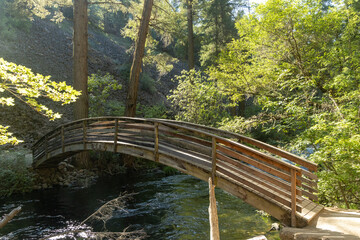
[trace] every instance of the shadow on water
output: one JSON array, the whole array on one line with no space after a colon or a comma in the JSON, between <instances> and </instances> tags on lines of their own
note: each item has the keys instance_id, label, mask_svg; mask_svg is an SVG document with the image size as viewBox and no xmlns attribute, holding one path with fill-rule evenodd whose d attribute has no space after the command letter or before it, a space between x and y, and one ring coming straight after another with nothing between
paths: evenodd
<instances>
[{"instance_id":1,"label":"shadow on water","mask_svg":"<svg viewBox=\"0 0 360 240\"><path fill-rule=\"evenodd\" d=\"M36 239L68 230L77 225L96 210L105 202L117 197L123 192L138 193L126 204L126 211L114 212L113 217L107 222L106 226L109 231L120 231L129 226L128 231L144 229L150 239L209 239L208 204L208 184L188 175L177 175L167 176L161 171L140 172L99 178L96 183L88 188L58 188L34 192L29 194L0 199L0 217L21 204L24 209L16 218L0 231L0 239ZM216 192L221 235L221 239L245 239L264 234L270 229L273 219L261 216L251 206L219 189ZM92 223L92 228L96 231L102 231L103 223ZM266 235L268 239L280 239L277 232Z\"/></svg>"}]
</instances>

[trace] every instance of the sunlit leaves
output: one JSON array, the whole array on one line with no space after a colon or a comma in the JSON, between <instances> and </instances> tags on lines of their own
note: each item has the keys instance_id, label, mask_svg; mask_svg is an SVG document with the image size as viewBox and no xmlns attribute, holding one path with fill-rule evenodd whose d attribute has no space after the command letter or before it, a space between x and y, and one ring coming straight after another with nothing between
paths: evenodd
<instances>
[{"instance_id":1,"label":"sunlit leaves","mask_svg":"<svg viewBox=\"0 0 360 240\"><path fill-rule=\"evenodd\" d=\"M319 163L319 180L320 200L327 204L348 207L358 207L360 203L360 165L360 138L360 55L358 49L360 45L360 14L342 1L324 8L321 1L292 0L270 0L258 6L253 13L246 16L237 23L239 38L234 40L221 55L218 66L211 69L210 76L217 80L222 91L230 96L233 101L240 101L247 96L253 96L262 109L261 113L249 119L231 119L222 124L232 124L246 130L245 124L253 119L256 123L249 126L262 125L262 131L273 139L279 136L288 141L297 152L306 151L313 152L308 158Z\"/></svg>"},{"instance_id":2,"label":"sunlit leaves","mask_svg":"<svg viewBox=\"0 0 360 240\"><path fill-rule=\"evenodd\" d=\"M102 116L106 115L105 109L109 101L110 94L115 91L122 89L122 85L118 83L118 82L113 76L108 73L104 75L99 73L97 74L92 74L88 79L88 87L90 107L90 115L94 117L97 116Z\"/></svg>"},{"instance_id":3,"label":"sunlit leaves","mask_svg":"<svg viewBox=\"0 0 360 240\"><path fill-rule=\"evenodd\" d=\"M45 97L57 102L62 102L62 104L68 104L75 101L80 94L80 93L64 82L57 83L50 80L49 76L45 77L39 74L35 74L29 69L23 66L17 65L14 63L8 62L1 58L0 59L0 94L7 93L13 97L0 97L0 104L4 106L14 106L14 97L19 99L23 102L27 104L36 111L52 120L62 117L59 113L55 112L47 107L42 103L38 102L37 98ZM17 140L7 133L7 128L3 127L0 135L3 141L0 145L7 142L11 143L15 143Z\"/></svg>"},{"instance_id":4,"label":"sunlit leaves","mask_svg":"<svg viewBox=\"0 0 360 240\"><path fill-rule=\"evenodd\" d=\"M188 71L183 71L181 76L177 76L178 85L177 88L171 91L172 95L168 96L168 98L176 109L177 111L176 119L206 125L214 125L224 117L227 116L226 107L228 106L226 97L220 92L216 82L208 79L203 73L193 70Z\"/></svg>"},{"instance_id":5,"label":"sunlit leaves","mask_svg":"<svg viewBox=\"0 0 360 240\"><path fill-rule=\"evenodd\" d=\"M0 125L0 145L3 145L8 143L13 144L17 144L22 141L16 139L18 138L12 136L12 133L9 133L8 130L9 127L8 126L4 126Z\"/></svg>"}]
</instances>

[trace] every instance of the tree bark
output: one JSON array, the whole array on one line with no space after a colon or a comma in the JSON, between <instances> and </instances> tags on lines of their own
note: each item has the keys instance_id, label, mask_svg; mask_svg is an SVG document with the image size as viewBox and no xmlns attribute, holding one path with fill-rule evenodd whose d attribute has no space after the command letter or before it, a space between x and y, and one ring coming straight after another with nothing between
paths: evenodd
<instances>
[{"instance_id":1,"label":"tree bark","mask_svg":"<svg viewBox=\"0 0 360 240\"><path fill-rule=\"evenodd\" d=\"M74 26L73 49L73 68L74 88L82 93L78 100L74 103L74 116L75 120L89 117L88 116L88 109L89 109L87 84L88 80L88 67L87 63L88 51L88 35L87 31L88 25L87 0L74 0Z\"/></svg>"},{"instance_id":2,"label":"tree bark","mask_svg":"<svg viewBox=\"0 0 360 240\"><path fill-rule=\"evenodd\" d=\"M192 7L193 0L187 0L187 16L188 34L188 61L189 69L194 69L194 43L193 24L193 5Z\"/></svg>"},{"instance_id":3,"label":"tree bark","mask_svg":"<svg viewBox=\"0 0 360 240\"><path fill-rule=\"evenodd\" d=\"M137 100L138 92L139 79L142 65L142 61L144 54L146 39L148 33L149 27L150 18L153 4L153 0L145 0L142 15L141 21L136 42L134 55L131 69L130 74L130 78L128 90L126 103L125 116L131 117L135 117L136 113L136 104Z\"/></svg>"},{"instance_id":4,"label":"tree bark","mask_svg":"<svg viewBox=\"0 0 360 240\"><path fill-rule=\"evenodd\" d=\"M73 72L74 88L82 93L78 100L74 103L74 119L76 120L84 118L88 118L89 107L88 96L88 66L87 62L88 52L88 16L87 9L88 4L87 0L74 0L74 25L73 48ZM76 166L83 168L90 168L89 152L84 152L77 154L76 159Z\"/></svg>"}]
</instances>

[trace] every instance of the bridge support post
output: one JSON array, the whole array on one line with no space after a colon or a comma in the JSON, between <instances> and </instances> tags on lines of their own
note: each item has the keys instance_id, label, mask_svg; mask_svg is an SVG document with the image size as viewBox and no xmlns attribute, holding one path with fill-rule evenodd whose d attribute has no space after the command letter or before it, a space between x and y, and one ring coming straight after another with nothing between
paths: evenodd
<instances>
[{"instance_id":1,"label":"bridge support post","mask_svg":"<svg viewBox=\"0 0 360 240\"><path fill-rule=\"evenodd\" d=\"M210 240L220 240L219 227L217 210L215 194L215 186L212 181L212 179L210 176L208 181L209 185L209 211L210 232Z\"/></svg>"},{"instance_id":2,"label":"bridge support post","mask_svg":"<svg viewBox=\"0 0 360 240\"><path fill-rule=\"evenodd\" d=\"M296 227L296 171L295 169L291 169L291 225L292 227Z\"/></svg>"}]
</instances>

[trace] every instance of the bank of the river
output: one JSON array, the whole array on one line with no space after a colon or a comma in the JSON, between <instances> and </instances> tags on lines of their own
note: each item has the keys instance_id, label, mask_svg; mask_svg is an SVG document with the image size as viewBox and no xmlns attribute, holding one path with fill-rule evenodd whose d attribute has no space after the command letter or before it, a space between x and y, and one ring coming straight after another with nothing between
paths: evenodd
<instances>
[{"instance_id":1,"label":"bank of the river","mask_svg":"<svg viewBox=\"0 0 360 240\"><path fill-rule=\"evenodd\" d=\"M39 190L23 195L13 195L12 197L0 199L0 216L6 213L13 208L22 205L23 210L17 217L4 228L0 230L1 239L35 239L65 231L76 226L105 202L114 198L123 192L137 193L127 204L125 211L116 211L106 225L108 231L120 231L129 226L128 231L142 229L147 233L149 239L209 239L208 206L208 191L206 183L189 176L179 174L168 176L161 170L151 170L98 178L94 184L87 187L56 187L49 189ZM271 228L272 219L260 215L254 208L221 190L216 190L218 209L221 235L222 239L245 239L264 234ZM103 224L98 222L90 222L84 227L99 231L103 230ZM268 239L279 239L278 233L273 232L266 235Z\"/></svg>"}]
</instances>

